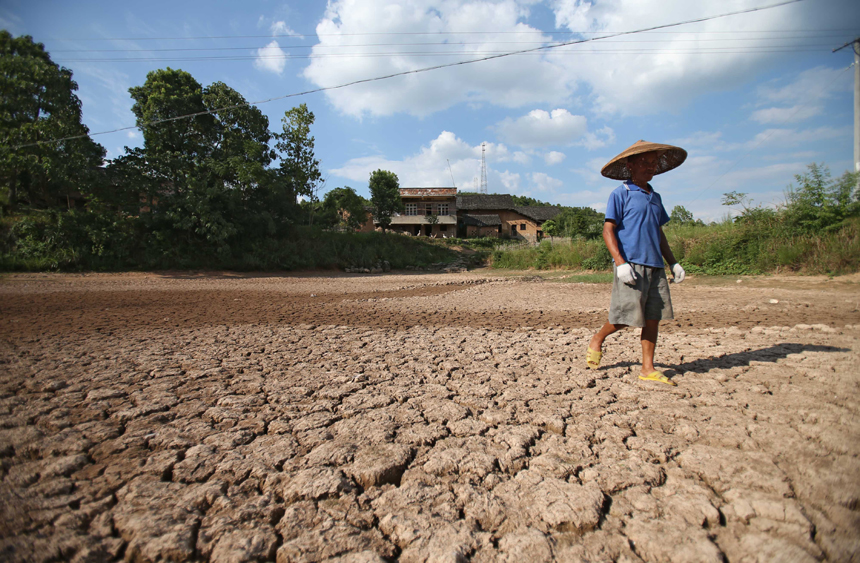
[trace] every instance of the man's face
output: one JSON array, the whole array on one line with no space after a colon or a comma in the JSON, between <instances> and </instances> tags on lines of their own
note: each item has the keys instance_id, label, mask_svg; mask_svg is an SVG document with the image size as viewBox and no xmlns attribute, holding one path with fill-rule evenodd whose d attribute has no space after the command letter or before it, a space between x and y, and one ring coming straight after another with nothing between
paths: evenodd
<instances>
[{"instance_id":1,"label":"man's face","mask_svg":"<svg viewBox=\"0 0 860 563\"><path fill-rule=\"evenodd\" d=\"M631 173L631 177L646 182L651 180L656 172L660 157L660 153L656 152L650 152L642 154L634 155L628 158L627 166Z\"/></svg>"}]
</instances>

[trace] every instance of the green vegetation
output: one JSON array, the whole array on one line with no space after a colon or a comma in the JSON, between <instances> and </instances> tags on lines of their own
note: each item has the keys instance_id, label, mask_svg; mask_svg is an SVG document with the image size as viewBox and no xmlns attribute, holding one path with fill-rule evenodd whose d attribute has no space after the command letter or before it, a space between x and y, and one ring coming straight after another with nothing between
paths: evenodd
<instances>
[{"instance_id":1,"label":"green vegetation","mask_svg":"<svg viewBox=\"0 0 860 563\"><path fill-rule=\"evenodd\" d=\"M836 180L831 178L829 170L824 165L810 164L807 173L796 176L796 184L788 188L784 205L777 209L754 206L746 194L735 192L724 194L724 204L732 207L739 206L740 215L709 226L693 219L692 215L680 205L673 210L674 219L664 229L675 256L688 272L711 275L791 272L811 274L840 274L860 271L860 203L855 189L857 174L847 172ZM612 263L601 239L596 236L560 243L545 240L538 247L522 247L495 251L492 256L493 267L520 269L568 269L609 270Z\"/></svg>"},{"instance_id":2,"label":"green vegetation","mask_svg":"<svg viewBox=\"0 0 860 563\"><path fill-rule=\"evenodd\" d=\"M284 112L281 132L270 131L268 118L226 84L217 82L205 87L186 71L168 68L149 72L143 85L130 88L136 122L143 134L143 144L110 161L103 161L105 150L87 136L71 72L53 63L41 44L0 31L0 90L10 94L0 99L0 270L236 269L241 270L371 267L384 260L396 268L454 261L456 250L406 237L353 233L366 217L366 202L349 187L331 189L321 202L317 195L323 185L311 133L315 115L303 104ZM382 212L397 210L400 202L396 175L378 170L370 186L383 200L375 203Z\"/></svg>"},{"instance_id":3,"label":"green vegetation","mask_svg":"<svg viewBox=\"0 0 860 563\"><path fill-rule=\"evenodd\" d=\"M383 170L377 170L370 174L369 187L371 195L371 203L374 208L374 217L384 232L390 226L392 217L395 213L403 210L404 206L400 197L399 184L399 180L396 174L392 172Z\"/></svg>"}]
</instances>

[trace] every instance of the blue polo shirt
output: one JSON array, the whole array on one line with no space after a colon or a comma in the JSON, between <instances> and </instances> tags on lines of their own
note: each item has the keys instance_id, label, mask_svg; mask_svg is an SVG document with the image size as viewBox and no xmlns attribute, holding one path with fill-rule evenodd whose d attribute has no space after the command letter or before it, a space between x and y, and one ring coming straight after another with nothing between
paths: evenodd
<instances>
[{"instance_id":1,"label":"blue polo shirt","mask_svg":"<svg viewBox=\"0 0 860 563\"><path fill-rule=\"evenodd\" d=\"M622 257L630 263L659 268L665 267L660 247L660 227L667 223L670 219L663 206L660 195L652 189L650 194L642 190L630 181L626 181L611 193L608 201L605 219L614 221L616 225L616 235Z\"/></svg>"}]
</instances>

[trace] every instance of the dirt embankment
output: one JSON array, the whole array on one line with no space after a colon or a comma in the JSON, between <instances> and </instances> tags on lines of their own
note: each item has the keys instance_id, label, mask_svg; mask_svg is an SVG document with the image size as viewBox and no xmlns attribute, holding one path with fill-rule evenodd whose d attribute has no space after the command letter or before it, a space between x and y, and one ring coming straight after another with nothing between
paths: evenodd
<instances>
[{"instance_id":1,"label":"dirt embankment","mask_svg":"<svg viewBox=\"0 0 860 563\"><path fill-rule=\"evenodd\" d=\"M673 388L638 381L638 333L628 330L608 340L601 370L588 371L581 356L592 331L605 320L609 286L524 281L470 273L441 275L332 276L128 275L86 276L6 276L0 286L0 552L5 560L156 560L403 561L449 560L848 561L860 554L860 422L857 399L860 321L858 284L840 281L767 279L717 284L697 279L672 288L677 320L663 324L657 362L679 385Z\"/></svg>"}]
</instances>

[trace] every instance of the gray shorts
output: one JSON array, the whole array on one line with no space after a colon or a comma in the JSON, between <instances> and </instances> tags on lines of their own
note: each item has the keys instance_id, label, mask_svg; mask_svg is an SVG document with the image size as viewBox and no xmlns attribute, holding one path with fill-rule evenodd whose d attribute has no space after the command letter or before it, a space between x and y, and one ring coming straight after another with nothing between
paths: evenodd
<instances>
[{"instance_id":1,"label":"gray shorts","mask_svg":"<svg viewBox=\"0 0 860 563\"><path fill-rule=\"evenodd\" d=\"M631 263L636 276L636 285L628 285L618 280L617 276L613 277L613 282L609 315L609 323L626 325L634 327L645 327L645 320L669 320L674 318L669 288L669 283L664 268L655 268ZM613 274L617 267L613 264Z\"/></svg>"}]
</instances>

